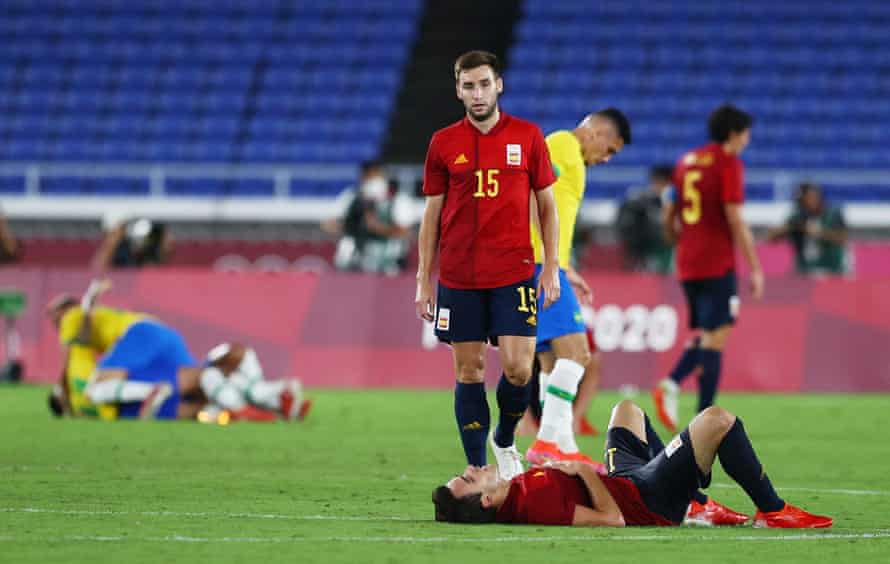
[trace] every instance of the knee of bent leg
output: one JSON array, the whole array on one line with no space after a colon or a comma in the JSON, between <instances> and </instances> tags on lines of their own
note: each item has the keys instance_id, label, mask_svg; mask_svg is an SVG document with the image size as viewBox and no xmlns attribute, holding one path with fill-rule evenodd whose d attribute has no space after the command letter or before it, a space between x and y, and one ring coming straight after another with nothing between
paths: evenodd
<instances>
[{"instance_id":1,"label":"knee of bent leg","mask_svg":"<svg viewBox=\"0 0 890 564\"><path fill-rule=\"evenodd\" d=\"M623 399L616 404L613 408L612 413L613 418L620 416L642 416L644 411L630 399Z\"/></svg>"},{"instance_id":2,"label":"knee of bent leg","mask_svg":"<svg viewBox=\"0 0 890 564\"><path fill-rule=\"evenodd\" d=\"M702 411L700 415L701 416L708 419L711 423L713 425L723 431L728 431L734 424L736 420L736 416L724 408L716 406L710 406Z\"/></svg>"},{"instance_id":3,"label":"knee of bent leg","mask_svg":"<svg viewBox=\"0 0 890 564\"><path fill-rule=\"evenodd\" d=\"M518 386L524 386L530 381L532 373L532 367L531 363L512 360L504 363L503 367L504 375L511 384Z\"/></svg>"}]
</instances>

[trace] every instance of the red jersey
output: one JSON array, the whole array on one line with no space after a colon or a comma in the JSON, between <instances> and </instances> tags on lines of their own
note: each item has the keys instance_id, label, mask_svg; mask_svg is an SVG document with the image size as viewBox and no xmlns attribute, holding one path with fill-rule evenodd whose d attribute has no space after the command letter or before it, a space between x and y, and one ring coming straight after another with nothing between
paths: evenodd
<instances>
[{"instance_id":1,"label":"red jersey","mask_svg":"<svg viewBox=\"0 0 890 564\"><path fill-rule=\"evenodd\" d=\"M506 286L533 277L534 259L528 226L530 214L529 198L531 190L545 189L556 181L547 147L540 129L532 123L503 113L496 125L486 134L481 133L467 118L438 131L432 137L426 158L424 176L424 195L445 195L440 221L439 250L439 279L447 287L462 289L480 289Z\"/></svg>"},{"instance_id":2,"label":"red jersey","mask_svg":"<svg viewBox=\"0 0 890 564\"><path fill-rule=\"evenodd\" d=\"M674 184L677 188L676 204L682 227L677 245L677 268L680 280L689 280L719 277L724 275L735 267L735 252L732 234L724 209L724 204L740 204L744 202L743 165L738 157L726 153L719 143L711 143L687 153L678 161L674 174Z\"/></svg>"},{"instance_id":3,"label":"red jersey","mask_svg":"<svg viewBox=\"0 0 890 564\"><path fill-rule=\"evenodd\" d=\"M558 470L549 468L534 468L512 479L507 497L497 513L496 521L502 523L572 526L576 505L592 507L592 503L587 487L579 476L570 476ZM642 499L636 485L628 479L617 477L601 477L600 478L617 504L628 526L673 526L673 522L649 510Z\"/></svg>"}]
</instances>

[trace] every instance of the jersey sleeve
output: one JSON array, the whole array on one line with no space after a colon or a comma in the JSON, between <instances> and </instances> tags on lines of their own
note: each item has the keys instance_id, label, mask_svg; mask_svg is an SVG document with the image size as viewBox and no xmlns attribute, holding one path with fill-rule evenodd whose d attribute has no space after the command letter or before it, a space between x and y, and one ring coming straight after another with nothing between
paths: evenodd
<instances>
[{"instance_id":1,"label":"jersey sleeve","mask_svg":"<svg viewBox=\"0 0 890 564\"><path fill-rule=\"evenodd\" d=\"M534 135L531 146L531 153L529 159L529 166L530 186L535 190L541 190L550 186L556 182L557 178L554 172L553 165L549 150L540 129L535 128Z\"/></svg>"},{"instance_id":2,"label":"jersey sleeve","mask_svg":"<svg viewBox=\"0 0 890 564\"><path fill-rule=\"evenodd\" d=\"M80 328L83 321L83 314L79 307L72 307L62 317L59 324L59 339L61 344L66 346L75 342L80 331Z\"/></svg>"},{"instance_id":3,"label":"jersey sleeve","mask_svg":"<svg viewBox=\"0 0 890 564\"><path fill-rule=\"evenodd\" d=\"M438 141L438 136L434 135L431 140L428 149L424 167L423 190L424 195L429 196L441 195L446 192L448 184L448 171L440 152L440 144Z\"/></svg>"},{"instance_id":4,"label":"jersey sleeve","mask_svg":"<svg viewBox=\"0 0 890 564\"><path fill-rule=\"evenodd\" d=\"M743 170L741 161L738 159L730 159L722 169L721 174L721 186L722 184L721 199L724 204L740 204L744 202Z\"/></svg>"}]
</instances>

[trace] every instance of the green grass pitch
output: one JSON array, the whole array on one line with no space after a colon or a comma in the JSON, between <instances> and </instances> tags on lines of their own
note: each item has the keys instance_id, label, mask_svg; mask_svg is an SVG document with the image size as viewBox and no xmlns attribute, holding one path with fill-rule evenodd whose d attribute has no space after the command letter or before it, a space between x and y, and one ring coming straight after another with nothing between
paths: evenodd
<instances>
[{"instance_id":1,"label":"green grass pitch","mask_svg":"<svg viewBox=\"0 0 890 564\"><path fill-rule=\"evenodd\" d=\"M433 523L430 495L432 488L463 468L449 392L314 390L315 408L305 424L238 424L222 427L185 423L62 421L52 419L45 408L45 387L0 387L0 562L20 563L73 562L246 562L257 563L366 562L403 563L536 562L679 562L889 562L890 554L890 443L886 431L890 396L784 395L722 394L721 404L741 416L780 494L792 502L835 518L835 528L821 531L768 531L751 529L641 528L606 530L526 526L464 526ZM738 510L753 510L745 495L717 468L710 494ZM590 417L602 429L617 393L604 393L595 400ZM581 448L599 458L602 438L583 438ZM683 397L684 414L691 415L693 396ZM638 398L645 409L651 408L649 397ZM518 444L523 450L531 440L522 436Z\"/></svg>"}]
</instances>

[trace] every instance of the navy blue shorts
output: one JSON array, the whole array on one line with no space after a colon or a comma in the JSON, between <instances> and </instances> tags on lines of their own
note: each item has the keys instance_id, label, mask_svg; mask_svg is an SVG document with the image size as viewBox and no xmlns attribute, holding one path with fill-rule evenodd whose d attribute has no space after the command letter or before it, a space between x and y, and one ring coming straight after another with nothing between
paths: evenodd
<instances>
[{"instance_id":1,"label":"navy blue shorts","mask_svg":"<svg viewBox=\"0 0 890 564\"><path fill-rule=\"evenodd\" d=\"M537 332L537 305L535 283L535 277L518 283L493 289L453 289L439 283L437 296L435 326L435 332L440 341L448 343L457 342L482 342L489 341L496 346L498 336L522 336L535 337Z\"/></svg>"},{"instance_id":2,"label":"navy blue shorts","mask_svg":"<svg viewBox=\"0 0 890 564\"><path fill-rule=\"evenodd\" d=\"M689 328L694 329L715 330L726 325L734 325L740 304L737 294L737 283L734 271L730 271L724 276L712 278L682 281L682 285L687 301L689 313Z\"/></svg>"},{"instance_id":3,"label":"navy blue shorts","mask_svg":"<svg viewBox=\"0 0 890 564\"><path fill-rule=\"evenodd\" d=\"M697 489L709 486L710 475L704 476L696 464L688 430L684 429L659 453L652 452L648 445L626 428L616 427L608 430L605 446L604 459L609 475L630 479L636 485L645 504L652 511L677 524L682 523L689 503Z\"/></svg>"}]
</instances>

